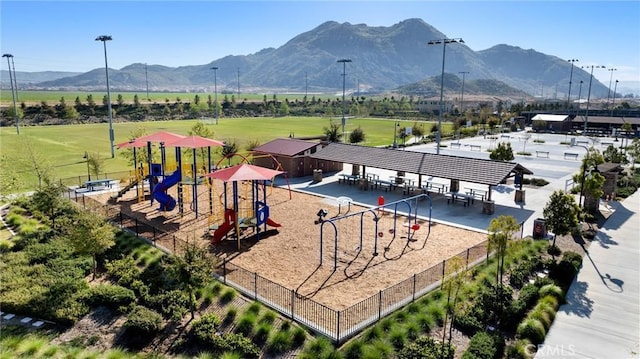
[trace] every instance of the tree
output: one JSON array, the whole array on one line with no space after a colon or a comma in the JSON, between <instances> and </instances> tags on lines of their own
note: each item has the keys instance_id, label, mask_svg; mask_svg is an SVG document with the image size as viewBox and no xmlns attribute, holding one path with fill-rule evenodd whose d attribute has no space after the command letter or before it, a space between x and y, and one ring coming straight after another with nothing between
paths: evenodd
<instances>
[{"instance_id":1,"label":"tree","mask_svg":"<svg viewBox=\"0 0 640 359\"><path fill-rule=\"evenodd\" d=\"M522 137L524 141L523 146L523 153L526 153L526 145L529 139L531 138L531 134L529 133L525 133Z\"/></svg>"},{"instance_id":2,"label":"tree","mask_svg":"<svg viewBox=\"0 0 640 359\"><path fill-rule=\"evenodd\" d=\"M457 256L447 262L445 278L443 284L443 290L445 290L447 294L447 302L444 322L443 327L443 343L445 342L447 331L447 322L449 322L449 338L448 342L450 345L452 338L452 331L455 318L456 307L459 291L464 283L468 275L468 271L464 262L461 257ZM453 303L451 306L450 302L453 298Z\"/></svg>"},{"instance_id":3,"label":"tree","mask_svg":"<svg viewBox=\"0 0 640 359\"><path fill-rule=\"evenodd\" d=\"M619 149L612 145L609 145L605 150L603 153L603 156L606 162L618 163L622 164L626 164L627 162L626 156L622 150L623 149Z\"/></svg>"},{"instance_id":4,"label":"tree","mask_svg":"<svg viewBox=\"0 0 640 359\"><path fill-rule=\"evenodd\" d=\"M133 148L124 148L123 150L119 151L123 157L127 159L128 164L133 167L134 163L140 164L148 162L147 149L143 147L135 149L136 157L134 162L134 152ZM138 138L148 134L145 127L140 126L131 131L129 135L129 140L132 141ZM157 151L157 147L152 146L152 158Z\"/></svg>"},{"instance_id":5,"label":"tree","mask_svg":"<svg viewBox=\"0 0 640 359\"><path fill-rule=\"evenodd\" d=\"M588 212L592 212L597 209L598 203L603 194L602 187L606 179L596 171L598 164L604 163L604 156L593 146L587 149L587 152L583 158L579 173L573 176L574 183L578 183L578 189L584 196L584 208Z\"/></svg>"},{"instance_id":6,"label":"tree","mask_svg":"<svg viewBox=\"0 0 640 359\"><path fill-rule=\"evenodd\" d=\"M580 209L575 201L575 197L560 190L556 190L549 198L549 200L543 210L543 214L546 226L554 233L552 247L555 247L557 235L565 235L578 225L578 214L580 213Z\"/></svg>"},{"instance_id":7,"label":"tree","mask_svg":"<svg viewBox=\"0 0 640 359\"><path fill-rule=\"evenodd\" d=\"M197 245L196 241L187 243L183 256L176 256L169 269L170 276L178 283L179 288L185 292L189 299L191 319L195 318L195 306L196 304L195 291L211 280L215 265L215 261L213 257L209 255L207 249Z\"/></svg>"},{"instance_id":8,"label":"tree","mask_svg":"<svg viewBox=\"0 0 640 359\"><path fill-rule=\"evenodd\" d=\"M353 130L349 135L349 142L352 143L359 143L364 141L365 139L365 133L361 128L359 125L359 127Z\"/></svg>"},{"instance_id":9,"label":"tree","mask_svg":"<svg viewBox=\"0 0 640 359\"><path fill-rule=\"evenodd\" d=\"M514 158L513 151L509 142L506 143L500 142L495 149L491 151L490 155L490 159L500 161L512 161Z\"/></svg>"},{"instance_id":10,"label":"tree","mask_svg":"<svg viewBox=\"0 0 640 359\"><path fill-rule=\"evenodd\" d=\"M0 157L0 198L5 195L11 194L19 187L20 183L19 177L14 165L10 158L6 154L2 154Z\"/></svg>"},{"instance_id":11,"label":"tree","mask_svg":"<svg viewBox=\"0 0 640 359\"><path fill-rule=\"evenodd\" d=\"M290 112L290 109L288 104L287 101L284 101L280 103L279 109L278 111L279 115L283 116L287 116Z\"/></svg>"},{"instance_id":12,"label":"tree","mask_svg":"<svg viewBox=\"0 0 640 359\"><path fill-rule=\"evenodd\" d=\"M492 219L487 230L489 233L488 240L489 238L489 251L496 251L497 269L497 279L498 287L502 287L502 282L504 266L504 257L505 257L509 239L518 231L520 227L515 218L511 216L502 215L493 219Z\"/></svg>"},{"instance_id":13,"label":"tree","mask_svg":"<svg viewBox=\"0 0 640 359\"><path fill-rule=\"evenodd\" d=\"M139 98L137 94L135 94L134 97L134 106L139 108L140 104Z\"/></svg>"},{"instance_id":14,"label":"tree","mask_svg":"<svg viewBox=\"0 0 640 359\"><path fill-rule=\"evenodd\" d=\"M86 211L79 211L71 218L67 217L69 221L66 226L66 237L77 253L92 256L93 262L93 280L96 277L97 265L96 257L115 245L115 237L114 228L109 224L103 218L92 212Z\"/></svg>"},{"instance_id":15,"label":"tree","mask_svg":"<svg viewBox=\"0 0 640 359\"><path fill-rule=\"evenodd\" d=\"M419 137L420 139L421 141L424 135L424 130L423 126L420 126L416 123L415 122L412 128L412 135L417 138Z\"/></svg>"},{"instance_id":16,"label":"tree","mask_svg":"<svg viewBox=\"0 0 640 359\"><path fill-rule=\"evenodd\" d=\"M228 159L228 164L231 165L231 157L233 157L238 151L238 147L236 143L232 141L233 142L225 142L224 146L222 148L222 155Z\"/></svg>"},{"instance_id":17,"label":"tree","mask_svg":"<svg viewBox=\"0 0 640 359\"><path fill-rule=\"evenodd\" d=\"M334 121L330 121L329 127L325 127L323 130L327 141L332 142L341 142L340 139L342 135L340 132L340 126L336 123Z\"/></svg>"},{"instance_id":18,"label":"tree","mask_svg":"<svg viewBox=\"0 0 640 359\"><path fill-rule=\"evenodd\" d=\"M640 158L640 139L636 138L632 141L631 145L627 146L626 151L629 156L631 156L631 164L632 164L631 168L634 169L636 161Z\"/></svg>"},{"instance_id":19,"label":"tree","mask_svg":"<svg viewBox=\"0 0 640 359\"><path fill-rule=\"evenodd\" d=\"M97 179L99 176L101 172L102 174L104 167L104 159L100 157L99 153L95 152L91 152L93 153L87 153L87 161L90 171L95 177Z\"/></svg>"},{"instance_id":20,"label":"tree","mask_svg":"<svg viewBox=\"0 0 640 359\"><path fill-rule=\"evenodd\" d=\"M117 97L117 104L120 106L124 105L124 100L122 94L118 94Z\"/></svg>"}]
</instances>

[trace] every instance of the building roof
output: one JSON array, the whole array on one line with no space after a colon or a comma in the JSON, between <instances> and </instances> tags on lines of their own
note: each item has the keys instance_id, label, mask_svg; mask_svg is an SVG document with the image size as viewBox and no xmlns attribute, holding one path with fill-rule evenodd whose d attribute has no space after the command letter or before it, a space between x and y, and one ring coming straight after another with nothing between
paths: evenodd
<instances>
[{"instance_id":1,"label":"building roof","mask_svg":"<svg viewBox=\"0 0 640 359\"><path fill-rule=\"evenodd\" d=\"M490 185L497 185L514 173L532 174L534 173L517 163L488 160L447 155L441 155L403 150L389 149L336 143L332 143L310 156L312 159L341 162L382 169L425 175L440 178L451 179L474 183Z\"/></svg>"},{"instance_id":2,"label":"building roof","mask_svg":"<svg viewBox=\"0 0 640 359\"><path fill-rule=\"evenodd\" d=\"M621 117L599 116L591 116L591 114L588 118L588 123L601 123L621 126L625 123L630 123L631 125L640 126L640 118L634 117ZM584 123L584 115L576 116L573 120L574 123Z\"/></svg>"},{"instance_id":3,"label":"building roof","mask_svg":"<svg viewBox=\"0 0 640 359\"><path fill-rule=\"evenodd\" d=\"M534 121L541 120L547 122L562 122L568 119L569 115L562 115L542 114L537 114L531 119Z\"/></svg>"},{"instance_id":4,"label":"building roof","mask_svg":"<svg viewBox=\"0 0 640 359\"><path fill-rule=\"evenodd\" d=\"M307 141L295 139L285 138L279 138L266 143L253 149L255 150L253 151L275 155L281 155L288 156L292 157L303 153L307 150L311 149L319 144L318 142Z\"/></svg>"}]
</instances>

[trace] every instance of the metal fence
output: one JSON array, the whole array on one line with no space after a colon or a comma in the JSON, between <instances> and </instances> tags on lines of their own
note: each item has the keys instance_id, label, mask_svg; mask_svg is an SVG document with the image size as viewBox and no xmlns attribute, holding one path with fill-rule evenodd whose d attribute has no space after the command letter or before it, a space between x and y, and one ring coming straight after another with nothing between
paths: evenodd
<instances>
[{"instance_id":1,"label":"metal fence","mask_svg":"<svg viewBox=\"0 0 640 359\"><path fill-rule=\"evenodd\" d=\"M418 273L361 301L341 310L336 310L297 293L294 289L290 289L223 259L217 266L215 274L216 278L225 284L235 288L246 296L262 303L301 324L339 344L344 342L377 321L434 289L438 288L445 277L451 262L457 258L468 268L488 259L488 241L484 241L430 268ZM90 197L72 190L67 192L67 198L78 203L85 209L102 214L114 224L130 232L169 253L181 254L187 243L185 239L158 229L151 224L130 214L123 213L118 206L101 203Z\"/></svg>"}]
</instances>

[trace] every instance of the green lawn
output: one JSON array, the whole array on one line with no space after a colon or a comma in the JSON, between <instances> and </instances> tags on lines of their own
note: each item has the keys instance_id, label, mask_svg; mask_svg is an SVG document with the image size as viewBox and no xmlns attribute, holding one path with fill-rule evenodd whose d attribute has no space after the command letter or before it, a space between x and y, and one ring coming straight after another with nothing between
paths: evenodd
<instances>
[{"instance_id":1,"label":"green lawn","mask_svg":"<svg viewBox=\"0 0 640 359\"><path fill-rule=\"evenodd\" d=\"M0 127L0 145L1 153L8 161L4 162L3 166L9 165L20 177L20 190L34 189L37 185L37 177L33 171L34 165L29 161L33 158L54 168L54 178L64 178L87 175L87 166L84 157L85 151L98 154L105 159L104 172L125 171L131 169L116 149L116 159L110 159L108 123L97 124L21 127L20 135L16 135L15 127ZM261 118L220 118L218 125L208 124L207 126L214 134L215 139L236 143L240 151L244 151L246 144L251 141L263 143L276 138L287 137L291 134L295 137L318 136L323 134L323 129L333 121L339 124L341 120L316 117L265 117ZM348 133L359 126L364 132L367 140L362 144L369 146L388 145L393 143L395 119L357 119L348 119L345 129ZM115 144L129 141L132 131L139 127L144 127L147 133L167 131L185 135L198 120L175 121L134 122L114 123ZM413 121L401 121L400 127L410 127L414 125ZM431 128L431 123L424 123L424 129L427 133ZM28 148L27 144L31 144L34 155L28 155ZM214 161L221 157L217 152Z\"/></svg>"}]
</instances>

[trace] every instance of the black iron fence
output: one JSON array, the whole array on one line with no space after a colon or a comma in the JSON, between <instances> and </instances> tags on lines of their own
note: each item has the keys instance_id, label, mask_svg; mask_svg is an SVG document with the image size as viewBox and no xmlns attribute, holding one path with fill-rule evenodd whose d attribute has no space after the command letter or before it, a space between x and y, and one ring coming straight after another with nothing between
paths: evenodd
<instances>
[{"instance_id":1,"label":"black iron fence","mask_svg":"<svg viewBox=\"0 0 640 359\"><path fill-rule=\"evenodd\" d=\"M297 293L294 289L290 289L223 259L218 265L215 274L218 280L236 289L248 297L261 302L291 319L330 339L339 345L374 323L432 290L438 288L447 274L447 270L453 261L463 264L468 268L488 259L487 240L475 246L469 248L430 268L418 273L361 301L341 310L334 309ZM66 197L76 202L85 209L102 214L112 223L128 231L169 253L181 253L187 242L186 238L182 238L159 229L132 214L123 213L118 206L99 202L89 196L71 190L67 192Z\"/></svg>"}]
</instances>

